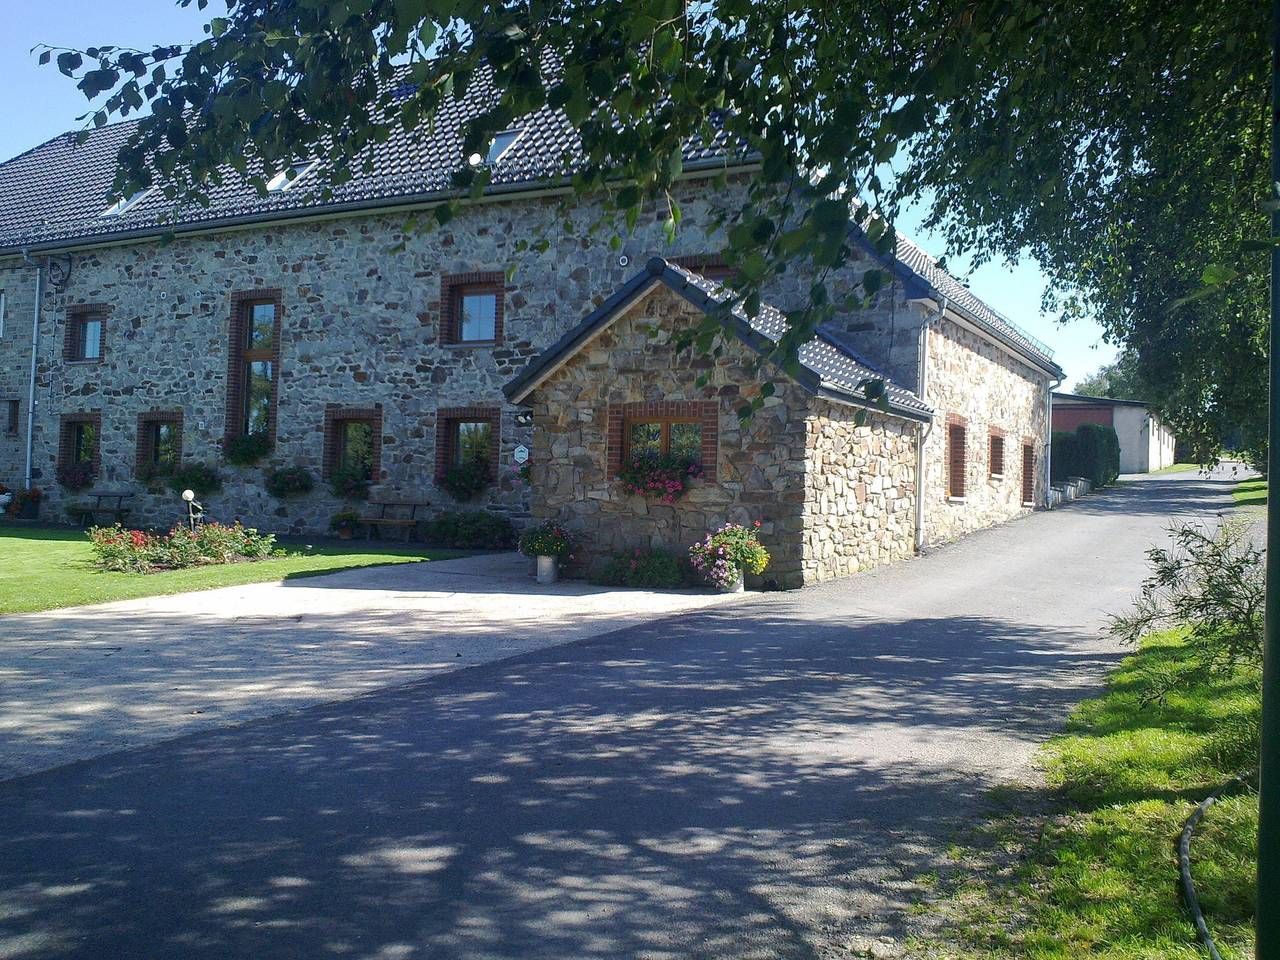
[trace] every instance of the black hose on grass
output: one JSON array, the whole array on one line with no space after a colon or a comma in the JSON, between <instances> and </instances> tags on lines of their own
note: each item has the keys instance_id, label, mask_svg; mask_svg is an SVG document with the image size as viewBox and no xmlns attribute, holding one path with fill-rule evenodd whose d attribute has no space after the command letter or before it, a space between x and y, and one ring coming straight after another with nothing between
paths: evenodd
<instances>
[{"instance_id":1,"label":"black hose on grass","mask_svg":"<svg viewBox=\"0 0 1280 960\"><path fill-rule=\"evenodd\" d=\"M1213 960L1223 960L1209 930L1199 903L1190 869L1190 848L1191 838L1195 828L1208 810L1224 793L1254 776L1255 770L1237 777L1201 801L1185 822L1179 844L1179 863L1184 896L1192 915L1199 938L1206 948Z\"/></svg>"}]
</instances>

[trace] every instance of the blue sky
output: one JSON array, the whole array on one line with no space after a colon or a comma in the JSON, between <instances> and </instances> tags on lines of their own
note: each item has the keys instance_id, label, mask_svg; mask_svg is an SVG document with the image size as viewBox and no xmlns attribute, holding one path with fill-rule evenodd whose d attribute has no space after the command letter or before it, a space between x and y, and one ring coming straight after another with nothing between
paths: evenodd
<instances>
[{"instance_id":1,"label":"blue sky","mask_svg":"<svg viewBox=\"0 0 1280 960\"><path fill-rule=\"evenodd\" d=\"M204 20L221 10L222 4L215 0L202 15L193 5L183 10L170 0L37 0L10 11L0 35L0 160L9 158L63 132L77 128L76 117L85 112L88 105L73 83L59 74L53 66L39 67L30 49L38 43L77 47L110 43L141 48L200 39ZM951 257L948 266L984 300L1055 349L1057 358L1068 374L1068 384L1114 358L1116 349L1101 343L1100 330L1093 324L1062 325L1039 311L1046 280L1034 262L1025 258L1017 265L990 263L965 276L965 258ZM920 211L901 217L898 228L935 256L943 252L941 240L919 229Z\"/></svg>"}]
</instances>

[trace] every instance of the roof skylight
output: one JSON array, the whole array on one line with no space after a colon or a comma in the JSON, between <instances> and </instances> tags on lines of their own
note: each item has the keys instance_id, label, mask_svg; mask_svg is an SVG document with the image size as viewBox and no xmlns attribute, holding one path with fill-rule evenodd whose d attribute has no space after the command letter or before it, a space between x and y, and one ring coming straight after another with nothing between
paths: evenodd
<instances>
[{"instance_id":1,"label":"roof skylight","mask_svg":"<svg viewBox=\"0 0 1280 960\"><path fill-rule=\"evenodd\" d=\"M268 181L266 188L269 193L283 192L291 188L314 167L317 161L311 160L293 164L275 175Z\"/></svg>"},{"instance_id":2,"label":"roof skylight","mask_svg":"<svg viewBox=\"0 0 1280 960\"><path fill-rule=\"evenodd\" d=\"M472 166L478 166L482 163L492 165L498 163L521 138L525 132L523 128L518 128L504 131L496 134L489 148L487 156L483 158L477 153L468 158Z\"/></svg>"},{"instance_id":3,"label":"roof skylight","mask_svg":"<svg viewBox=\"0 0 1280 960\"><path fill-rule=\"evenodd\" d=\"M151 188L145 188L117 201L106 209L101 212L100 217L116 217L122 215L132 207L143 199L151 192Z\"/></svg>"}]
</instances>

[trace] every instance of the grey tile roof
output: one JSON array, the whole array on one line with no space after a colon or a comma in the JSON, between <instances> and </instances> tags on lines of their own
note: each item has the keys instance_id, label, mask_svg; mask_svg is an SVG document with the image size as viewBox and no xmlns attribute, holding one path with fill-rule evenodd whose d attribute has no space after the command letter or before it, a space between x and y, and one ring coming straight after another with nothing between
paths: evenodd
<instances>
[{"instance_id":1,"label":"grey tile roof","mask_svg":"<svg viewBox=\"0 0 1280 960\"><path fill-rule=\"evenodd\" d=\"M732 292L721 284L655 256L647 266L568 333L528 365L522 373L503 388L509 399L519 402L631 302L657 283L662 283L700 309L708 312L732 301ZM913 393L891 381L847 346L829 335L821 333L798 350L802 372L794 379L811 393L873 409L862 388L869 381L885 382L889 412L921 421L932 418L932 408ZM765 354L787 330L785 314L771 305L763 304L756 318L750 318L739 304L732 309L736 334L750 347Z\"/></svg>"},{"instance_id":2,"label":"grey tile roof","mask_svg":"<svg viewBox=\"0 0 1280 960\"><path fill-rule=\"evenodd\" d=\"M968 313L998 336L1028 355L1061 373L1060 369L1054 361L1052 349L1019 327L972 293L969 289L948 273L926 252L901 234L896 234L896 261L924 282L936 292L949 300L952 305Z\"/></svg>"},{"instance_id":3,"label":"grey tile roof","mask_svg":"<svg viewBox=\"0 0 1280 960\"><path fill-rule=\"evenodd\" d=\"M115 172L115 156L136 129L137 120L99 127L80 145L74 133L63 134L0 165L0 251L32 245L106 238L153 231L169 223L176 210L159 190L151 192L118 217L101 217ZM223 172L224 183L209 190L209 207L191 205L176 211L179 226L189 228L246 218L270 219L331 207L369 206L399 199L413 200L451 190L451 176L462 163L462 127L466 119L484 110L495 99L491 85L481 75L472 84L463 100L448 100L441 108L432 131L397 129L388 141L369 150L370 172L353 167L354 177L326 199L317 195L322 177L318 169L294 181L288 190L263 196L227 167ZM492 169L491 192L531 188L561 179L582 162L577 135L563 113L545 107L515 124L525 132ZM715 142L691 141L685 148L685 166L724 164L729 154L723 137Z\"/></svg>"}]
</instances>

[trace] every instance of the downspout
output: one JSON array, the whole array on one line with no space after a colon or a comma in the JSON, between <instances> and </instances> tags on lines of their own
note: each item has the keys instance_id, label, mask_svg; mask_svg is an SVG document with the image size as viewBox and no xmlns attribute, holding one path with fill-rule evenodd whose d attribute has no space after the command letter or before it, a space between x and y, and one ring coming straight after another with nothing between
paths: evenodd
<instances>
[{"instance_id":1,"label":"downspout","mask_svg":"<svg viewBox=\"0 0 1280 960\"><path fill-rule=\"evenodd\" d=\"M1044 445L1043 491L1044 507L1047 509L1052 507L1051 488L1052 421L1052 401L1053 393L1063 382L1062 378L1058 378L1051 382L1046 382L1046 429Z\"/></svg>"},{"instance_id":2,"label":"downspout","mask_svg":"<svg viewBox=\"0 0 1280 960\"><path fill-rule=\"evenodd\" d=\"M24 473L24 490L31 490L33 483L32 473L33 467L33 435L35 420L36 384L44 271L44 264L31 259L28 253L24 252L24 259L26 263L35 267L35 277L32 338L26 418L25 464Z\"/></svg>"},{"instance_id":3,"label":"downspout","mask_svg":"<svg viewBox=\"0 0 1280 960\"><path fill-rule=\"evenodd\" d=\"M931 418L928 423L921 424L917 431L917 446L915 500L914 508L915 550L917 554L922 553L925 543L924 501L926 484L925 479L925 444L932 431L933 422ZM928 334L930 326L942 318L949 305L949 298L944 297L940 309L932 316L926 315L921 325L918 346L917 394L921 400L927 403L928 349Z\"/></svg>"}]
</instances>

